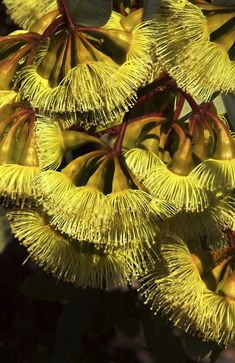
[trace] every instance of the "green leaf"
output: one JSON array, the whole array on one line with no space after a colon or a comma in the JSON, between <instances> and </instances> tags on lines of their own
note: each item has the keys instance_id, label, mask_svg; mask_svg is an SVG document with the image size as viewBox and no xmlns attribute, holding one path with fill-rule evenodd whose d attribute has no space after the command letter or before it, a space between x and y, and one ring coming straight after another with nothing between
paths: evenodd
<instances>
[{"instance_id":1,"label":"green leaf","mask_svg":"<svg viewBox=\"0 0 235 363\"><path fill-rule=\"evenodd\" d=\"M161 4L161 0L145 0L144 3L144 8L143 21L145 21L153 19L157 14L160 8Z\"/></svg>"},{"instance_id":2,"label":"green leaf","mask_svg":"<svg viewBox=\"0 0 235 363\"><path fill-rule=\"evenodd\" d=\"M109 19L111 15L112 9L112 0L63 0L67 7L68 11L71 18L77 25L90 26L100 27L104 25Z\"/></svg>"}]
</instances>

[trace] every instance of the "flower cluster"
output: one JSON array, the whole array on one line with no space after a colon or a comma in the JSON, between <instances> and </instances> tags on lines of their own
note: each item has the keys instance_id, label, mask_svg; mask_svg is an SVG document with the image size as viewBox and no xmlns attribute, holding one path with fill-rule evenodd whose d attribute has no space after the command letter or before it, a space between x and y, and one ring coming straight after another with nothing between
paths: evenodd
<instances>
[{"instance_id":1,"label":"flower cluster","mask_svg":"<svg viewBox=\"0 0 235 363\"><path fill-rule=\"evenodd\" d=\"M126 284L138 280L143 294L154 310L159 311L175 325L191 333L227 346L235 343L235 279L234 262L235 198L235 138L225 117L219 114L211 98L214 91L235 91L234 45L235 35L234 28L235 8L215 5L206 1L179 1L163 0L160 11L149 20L143 20L143 9L140 2L130 1L126 8L121 1L116 1L109 20L101 27L81 25L74 22L64 1L46 0L39 7L35 0L4 0L10 15L23 29L0 38L0 197L9 219L13 234L27 249L31 258L42 268L56 277L83 287L107 288ZM184 116L185 103L191 111Z\"/></svg>"}]
</instances>

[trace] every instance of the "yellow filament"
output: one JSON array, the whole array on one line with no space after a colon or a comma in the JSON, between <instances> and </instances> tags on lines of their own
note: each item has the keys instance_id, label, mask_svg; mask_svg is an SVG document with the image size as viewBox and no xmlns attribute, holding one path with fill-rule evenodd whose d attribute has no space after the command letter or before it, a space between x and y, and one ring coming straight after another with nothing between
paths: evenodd
<instances>
[{"instance_id":1,"label":"yellow filament","mask_svg":"<svg viewBox=\"0 0 235 363\"><path fill-rule=\"evenodd\" d=\"M41 2L34 0L4 0L4 4L5 4L13 20L19 25L25 29L29 29L30 26L39 18L45 14L57 8L57 4L56 0L45 0Z\"/></svg>"},{"instance_id":2,"label":"yellow filament","mask_svg":"<svg viewBox=\"0 0 235 363\"><path fill-rule=\"evenodd\" d=\"M131 280L132 276L138 276L141 272L141 261L136 252L132 251L121 252L117 251L111 254L106 253L102 250L97 250L92 246L67 237L59 232L54 230L49 221L48 217L38 211L25 209L20 211L15 211L8 213L13 233L22 243L27 249L34 261L56 277L83 287L103 288L121 286L125 285Z\"/></svg>"}]
</instances>

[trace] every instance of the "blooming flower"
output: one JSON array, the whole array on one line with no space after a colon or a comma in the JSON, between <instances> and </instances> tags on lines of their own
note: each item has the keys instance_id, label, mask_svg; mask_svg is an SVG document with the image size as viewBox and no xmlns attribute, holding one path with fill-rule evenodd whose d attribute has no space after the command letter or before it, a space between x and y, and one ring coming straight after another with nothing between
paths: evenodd
<instances>
[{"instance_id":1,"label":"blooming flower","mask_svg":"<svg viewBox=\"0 0 235 363\"><path fill-rule=\"evenodd\" d=\"M185 89L191 94L204 99L208 99L215 90L228 91L234 91L234 64L233 49L235 32L231 24L235 14L234 7L218 6L209 4L205 2L197 1L192 4L186 0L185 5L182 9L176 9L171 4L164 8L157 17L157 23L156 50L159 61L163 66L176 80L179 86Z\"/></svg>"},{"instance_id":2,"label":"blooming flower","mask_svg":"<svg viewBox=\"0 0 235 363\"><path fill-rule=\"evenodd\" d=\"M80 122L86 129L93 125L107 123L109 118L116 118L129 109L136 98L136 92L139 87L145 84L151 72L153 62L152 51L154 28L154 21L134 23L131 13L122 24L122 28L110 28L111 25L102 28L77 26L73 29L67 24L63 16L59 15L44 32L36 48L35 55L28 65L18 73L18 81L20 90L27 99L44 114L59 113L72 113L77 112L80 116ZM116 22L109 22L109 24L116 24Z\"/></svg>"},{"instance_id":3,"label":"blooming flower","mask_svg":"<svg viewBox=\"0 0 235 363\"><path fill-rule=\"evenodd\" d=\"M162 254L164 261L163 266L157 266L143 284L147 301L152 301L152 307L155 311L160 309L162 313L168 317L176 326L181 328L191 334L197 334L205 340L212 340L220 344L229 345L233 344L235 340L234 331L234 272L229 271L220 285L216 285L211 281L217 281L221 278L223 269L225 268L229 260L226 255L226 250L214 255L206 251L200 255L191 254L183 241L178 239L174 243L174 238L168 236L162 248Z\"/></svg>"},{"instance_id":4,"label":"blooming flower","mask_svg":"<svg viewBox=\"0 0 235 363\"><path fill-rule=\"evenodd\" d=\"M31 209L32 210L24 209L20 211L11 211L8 215L14 235L19 239L28 250L32 258L47 271L51 273L57 278L63 278L66 282L71 282L83 287L88 287L99 288L120 286L129 281L134 275L137 276L141 271L141 259L132 251L116 251L113 253L108 253L101 249L97 250L93 245L73 239L55 230L50 223L50 219L45 213Z\"/></svg>"},{"instance_id":5,"label":"blooming flower","mask_svg":"<svg viewBox=\"0 0 235 363\"><path fill-rule=\"evenodd\" d=\"M39 174L40 170L36 150L34 130L35 114L28 106L20 103L10 103L7 108L5 118L4 116L0 122L0 133L1 137L0 146L1 150L0 165L0 194L5 200L6 205L10 200L19 205L26 203L24 202L31 203L33 199L35 201L37 194L37 189L33 182L34 177Z\"/></svg>"},{"instance_id":6,"label":"blooming flower","mask_svg":"<svg viewBox=\"0 0 235 363\"><path fill-rule=\"evenodd\" d=\"M57 8L57 4L56 0L44 0L43 2L39 2L35 0L3 0L4 4L9 12L12 19L21 27L28 30L34 22L47 13Z\"/></svg>"}]
</instances>

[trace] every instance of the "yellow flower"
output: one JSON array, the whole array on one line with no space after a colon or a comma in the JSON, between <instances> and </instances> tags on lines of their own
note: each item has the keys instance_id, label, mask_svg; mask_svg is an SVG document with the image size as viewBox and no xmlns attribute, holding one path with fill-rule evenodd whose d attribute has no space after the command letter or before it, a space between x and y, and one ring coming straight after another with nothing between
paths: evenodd
<instances>
[{"instance_id":1,"label":"yellow flower","mask_svg":"<svg viewBox=\"0 0 235 363\"><path fill-rule=\"evenodd\" d=\"M2 114L2 108L6 106L12 102L17 100L19 97L18 93L12 90L0 90L0 109Z\"/></svg>"},{"instance_id":2,"label":"yellow flower","mask_svg":"<svg viewBox=\"0 0 235 363\"><path fill-rule=\"evenodd\" d=\"M35 33L31 33L23 30L19 30L13 32L6 36L1 37L0 50L1 57L0 64L0 101L3 105L17 97L16 91L13 91L14 83L15 76L17 72L25 63L27 57L30 53L35 44L35 42L39 37L39 35Z\"/></svg>"},{"instance_id":3,"label":"yellow flower","mask_svg":"<svg viewBox=\"0 0 235 363\"><path fill-rule=\"evenodd\" d=\"M135 130L134 125L130 124L129 129L127 127L126 135L124 139L123 148L128 148L129 150L124 153L125 160L129 168L137 177L141 177L145 173L151 170L155 167L159 165L164 165L158 155L159 151L160 132L161 124L163 120L161 119L156 122L157 126L151 128L147 133L142 130L147 127L150 128L152 122L148 120L148 124L144 124L140 130L141 120L137 119L136 123L138 128ZM157 120L153 116L153 120ZM139 128L138 123L140 123ZM134 137L136 138L134 142ZM145 121L145 118L142 119ZM129 131L130 137L128 134ZM137 133L137 135L134 134Z\"/></svg>"},{"instance_id":4,"label":"yellow flower","mask_svg":"<svg viewBox=\"0 0 235 363\"><path fill-rule=\"evenodd\" d=\"M25 202L30 203L37 198L37 190L33 180L39 174L40 170L36 151L34 130L35 116L33 111L25 105L12 103L12 107L9 103L8 113L0 120L0 133L1 137L0 146L1 151L0 160L0 194L5 200L6 205L10 200L18 205L23 205Z\"/></svg>"},{"instance_id":5,"label":"yellow flower","mask_svg":"<svg viewBox=\"0 0 235 363\"><path fill-rule=\"evenodd\" d=\"M226 255L226 251L221 251L217 256L205 251L199 256L191 254L182 240L174 240L171 236L162 247L162 254L164 261L164 265L158 267L150 274L143 279L143 288L145 292L147 302L152 300L152 307L155 311L159 310L171 320L174 325L181 328L191 334L196 334L205 340L212 340L219 344L227 346L234 344L235 338L234 319L235 313L234 286L234 273L227 266L232 256ZM223 276L224 270L228 272Z\"/></svg>"},{"instance_id":6,"label":"yellow flower","mask_svg":"<svg viewBox=\"0 0 235 363\"><path fill-rule=\"evenodd\" d=\"M157 114L151 114L140 117L135 120L130 122L127 126L122 146L126 164L132 173L138 177L141 178L143 174L151 170L155 167L159 165L164 165L162 161L159 156L162 152L158 150L162 148L160 144L161 136L161 128L166 120L165 118Z\"/></svg>"},{"instance_id":7,"label":"yellow flower","mask_svg":"<svg viewBox=\"0 0 235 363\"><path fill-rule=\"evenodd\" d=\"M196 167L192 172L192 176L195 181L202 187L208 190L213 191L221 191L225 192L234 189L235 185L235 141L228 127L224 124L223 120L221 120L211 112L207 112L207 114L215 123L215 134L216 138L215 145L215 149L213 154L211 158L205 160Z\"/></svg>"},{"instance_id":8,"label":"yellow flower","mask_svg":"<svg viewBox=\"0 0 235 363\"><path fill-rule=\"evenodd\" d=\"M155 242L159 229L157 223L159 219L155 211L151 206L152 197L148 194L136 186L119 158L108 154L102 157L108 151L102 150L97 150L81 156L80 156L65 167L61 173L53 171L47 171L42 173L37 179L38 185L43 197L43 202L44 206L52 216L51 223L57 227L60 231L80 240L92 242L109 250L122 247L127 248L138 245L140 250L150 246Z\"/></svg>"},{"instance_id":9,"label":"yellow flower","mask_svg":"<svg viewBox=\"0 0 235 363\"><path fill-rule=\"evenodd\" d=\"M76 186L86 184L87 180L89 176L97 166L97 164L107 152L106 148L98 149L97 150L95 146L92 151L82 154L73 160L59 172L59 171L48 170L41 173L36 180L36 182L41 192L41 195L44 201L44 205L46 209L52 213L61 210L62 206L66 205L66 203L68 208L72 200L67 199L68 192L76 190ZM47 156L48 161L50 156Z\"/></svg>"},{"instance_id":10,"label":"yellow flower","mask_svg":"<svg viewBox=\"0 0 235 363\"><path fill-rule=\"evenodd\" d=\"M178 210L193 211L201 211L208 207L209 203L208 195L204 189L202 189L198 183L194 181L191 175L191 170L193 167L191 149L191 139L184 137L168 166L161 164L143 174L140 178L148 192L155 197L165 200L174 205Z\"/></svg>"},{"instance_id":11,"label":"yellow flower","mask_svg":"<svg viewBox=\"0 0 235 363\"><path fill-rule=\"evenodd\" d=\"M36 134L37 150L41 169L57 169L61 165L64 155L67 151L77 149L81 146L87 144L92 144L98 148L106 146L104 142L97 138L89 135L83 132L79 132L70 130L63 129L64 121L52 121L51 119L44 117L37 117L36 124Z\"/></svg>"},{"instance_id":12,"label":"yellow flower","mask_svg":"<svg viewBox=\"0 0 235 363\"><path fill-rule=\"evenodd\" d=\"M235 208L234 199L231 197L222 195L212 199L209 206L201 212L188 212L182 211L163 221L163 225L162 230L166 233L173 233L188 243L190 241L190 246L194 248L195 251L202 248L201 244L202 242L211 248L218 248L220 245L226 243L223 240L223 230L232 229L235 217Z\"/></svg>"},{"instance_id":13,"label":"yellow flower","mask_svg":"<svg viewBox=\"0 0 235 363\"><path fill-rule=\"evenodd\" d=\"M235 183L235 159L228 160L224 160L207 159L203 163L199 164L197 168L193 172L194 179L204 188L208 190L215 191L226 191L234 189Z\"/></svg>"},{"instance_id":14,"label":"yellow flower","mask_svg":"<svg viewBox=\"0 0 235 363\"><path fill-rule=\"evenodd\" d=\"M107 214L108 230L101 243L106 243L108 249L113 249L114 246L127 246L127 248L133 246L138 246L139 249L144 251L146 247L150 247L158 241L158 235L159 231L157 223L158 223L158 216L155 217L154 210L151 206L151 197L143 191L139 190L127 189L117 191L113 190L112 193L108 194L106 199L107 205L110 210Z\"/></svg>"},{"instance_id":15,"label":"yellow flower","mask_svg":"<svg viewBox=\"0 0 235 363\"><path fill-rule=\"evenodd\" d=\"M83 287L104 288L126 285L133 277L137 277L142 271L142 262L138 251L131 250L121 251L116 251L112 253L108 253L101 249L97 250L93 245L73 239L55 230L50 223L50 218L43 213L37 210L22 209L22 210L9 212L8 215L13 233L22 243L27 249L31 258L46 271L52 273L56 278L71 282Z\"/></svg>"},{"instance_id":16,"label":"yellow flower","mask_svg":"<svg viewBox=\"0 0 235 363\"><path fill-rule=\"evenodd\" d=\"M166 7L172 8L178 10L182 9L182 7L183 9L185 5L187 1L188 0L176 0L178 1L170 0L162 0L162 4Z\"/></svg>"},{"instance_id":17,"label":"yellow flower","mask_svg":"<svg viewBox=\"0 0 235 363\"><path fill-rule=\"evenodd\" d=\"M154 152L140 148L135 148L128 150L125 154L125 160L129 168L136 176L140 177L145 173L148 171L152 170L159 165L163 164L161 160Z\"/></svg>"},{"instance_id":18,"label":"yellow flower","mask_svg":"<svg viewBox=\"0 0 235 363\"><path fill-rule=\"evenodd\" d=\"M102 28L81 27L77 26L75 30L70 29L67 25L62 22L60 15L54 22L61 22L59 29L40 42L43 56L38 57L36 52L37 61L21 70L18 74L18 84L23 95L43 114L51 113L78 112L84 119L83 123L86 128L96 124L105 125L109 119L118 117L132 106L136 98L136 93L139 87L146 83L152 70L152 50L154 30L153 21L137 24L130 29Z\"/></svg>"},{"instance_id":19,"label":"yellow flower","mask_svg":"<svg viewBox=\"0 0 235 363\"><path fill-rule=\"evenodd\" d=\"M45 0L41 2L34 0L3 0L4 5L6 6L9 13L14 22L24 29L29 29L32 24L38 19L42 16L51 11L57 9L57 4L56 0Z\"/></svg>"},{"instance_id":20,"label":"yellow flower","mask_svg":"<svg viewBox=\"0 0 235 363\"><path fill-rule=\"evenodd\" d=\"M234 54L233 49L235 34L233 27L229 26L231 19L234 19L235 13L234 7L216 6L201 2L195 2L195 5L186 0L185 5L182 9L174 9L174 5L165 8L157 17L156 44L158 60L169 73L176 80L178 85L194 96L198 96L204 100L209 98L213 92L217 90L226 91L234 91L235 77Z\"/></svg>"}]
</instances>

